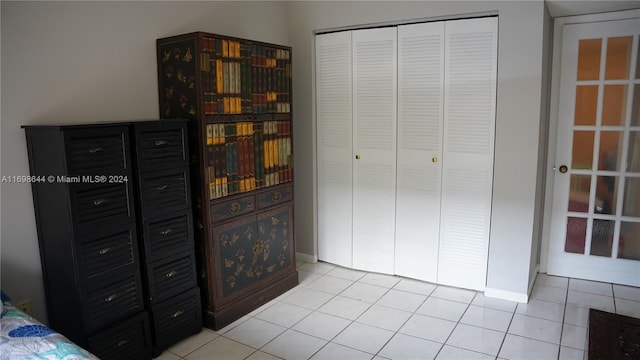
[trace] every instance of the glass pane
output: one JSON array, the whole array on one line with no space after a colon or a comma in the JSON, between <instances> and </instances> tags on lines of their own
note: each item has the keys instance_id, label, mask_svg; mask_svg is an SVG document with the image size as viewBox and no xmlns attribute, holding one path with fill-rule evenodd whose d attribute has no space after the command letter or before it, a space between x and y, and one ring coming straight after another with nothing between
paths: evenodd
<instances>
[{"instance_id":1,"label":"glass pane","mask_svg":"<svg viewBox=\"0 0 640 360\"><path fill-rule=\"evenodd\" d=\"M584 39L579 41L578 60L578 67L577 80L599 80L600 61L600 57L602 43L602 39Z\"/></svg>"},{"instance_id":2,"label":"glass pane","mask_svg":"<svg viewBox=\"0 0 640 360\"><path fill-rule=\"evenodd\" d=\"M627 170L625 171L632 172L640 172L640 131L631 131L629 135L629 140L627 160Z\"/></svg>"},{"instance_id":3,"label":"glass pane","mask_svg":"<svg viewBox=\"0 0 640 360\"><path fill-rule=\"evenodd\" d=\"M615 214L617 199L617 186L616 186L618 177L612 176L597 176L596 201L594 212L602 214Z\"/></svg>"},{"instance_id":4,"label":"glass pane","mask_svg":"<svg viewBox=\"0 0 640 360\"><path fill-rule=\"evenodd\" d=\"M619 243L619 247L618 258L630 259L635 260L640 260L640 223L622 222L621 227Z\"/></svg>"},{"instance_id":5,"label":"glass pane","mask_svg":"<svg viewBox=\"0 0 640 360\"><path fill-rule=\"evenodd\" d=\"M595 135L594 131L574 131L573 141L572 164L572 169L592 169L593 159L594 135Z\"/></svg>"},{"instance_id":6,"label":"glass pane","mask_svg":"<svg viewBox=\"0 0 640 360\"><path fill-rule=\"evenodd\" d=\"M567 217L567 227L565 247L565 252L584 254L585 248L585 244L587 224L587 219L585 218Z\"/></svg>"},{"instance_id":7,"label":"glass pane","mask_svg":"<svg viewBox=\"0 0 640 360\"><path fill-rule=\"evenodd\" d=\"M602 131L600 138L600 146L598 166L598 170L615 171L619 171L619 166L621 154L618 153L618 150L622 144L623 140L624 132L620 131Z\"/></svg>"},{"instance_id":8,"label":"glass pane","mask_svg":"<svg viewBox=\"0 0 640 360\"><path fill-rule=\"evenodd\" d=\"M626 112L626 97L627 85L605 85L604 92L602 118L602 125L624 125Z\"/></svg>"},{"instance_id":9,"label":"glass pane","mask_svg":"<svg viewBox=\"0 0 640 360\"><path fill-rule=\"evenodd\" d=\"M589 199L591 180L591 175L571 175L570 180L570 193L569 198L568 211L577 212L582 212L587 213L589 209Z\"/></svg>"},{"instance_id":10,"label":"glass pane","mask_svg":"<svg viewBox=\"0 0 640 360\"><path fill-rule=\"evenodd\" d=\"M634 92L632 108L631 126L640 126L640 84L636 84L634 88Z\"/></svg>"},{"instance_id":11,"label":"glass pane","mask_svg":"<svg viewBox=\"0 0 640 360\"><path fill-rule=\"evenodd\" d=\"M608 39L607 48L606 62L605 79L629 79L629 72L631 57L632 42L633 38L631 35L627 37L617 37Z\"/></svg>"},{"instance_id":12,"label":"glass pane","mask_svg":"<svg viewBox=\"0 0 640 360\"><path fill-rule=\"evenodd\" d=\"M627 178L626 180L624 196L623 205L623 215L626 216L640 217L640 178Z\"/></svg>"},{"instance_id":13,"label":"glass pane","mask_svg":"<svg viewBox=\"0 0 640 360\"><path fill-rule=\"evenodd\" d=\"M596 121L598 92L598 85L590 85L588 86L577 86L576 89L575 118L574 125L595 125Z\"/></svg>"},{"instance_id":14,"label":"glass pane","mask_svg":"<svg viewBox=\"0 0 640 360\"><path fill-rule=\"evenodd\" d=\"M593 219L591 250L590 253L591 255L600 256L611 257L612 242L614 231L615 222L611 220L607 220Z\"/></svg>"}]
</instances>

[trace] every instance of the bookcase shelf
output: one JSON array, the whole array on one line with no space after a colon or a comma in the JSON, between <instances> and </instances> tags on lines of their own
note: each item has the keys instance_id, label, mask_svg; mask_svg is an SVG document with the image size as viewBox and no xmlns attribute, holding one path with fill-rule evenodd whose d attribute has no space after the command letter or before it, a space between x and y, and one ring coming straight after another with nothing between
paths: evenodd
<instances>
[{"instance_id":1,"label":"bookcase shelf","mask_svg":"<svg viewBox=\"0 0 640 360\"><path fill-rule=\"evenodd\" d=\"M284 46L202 32L195 32L157 40L158 88L160 116L164 119L181 118L190 119L191 168L198 269L204 314L204 325L217 330L298 284L295 266L295 243L293 233L293 172L291 88L291 48Z\"/></svg>"}]
</instances>

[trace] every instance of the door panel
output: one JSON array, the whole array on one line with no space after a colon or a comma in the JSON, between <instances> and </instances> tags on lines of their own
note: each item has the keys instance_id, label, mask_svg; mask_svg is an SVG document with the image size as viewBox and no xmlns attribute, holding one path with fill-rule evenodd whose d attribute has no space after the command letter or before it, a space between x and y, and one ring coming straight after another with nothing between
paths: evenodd
<instances>
[{"instance_id":1,"label":"door panel","mask_svg":"<svg viewBox=\"0 0 640 360\"><path fill-rule=\"evenodd\" d=\"M445 60L444 127L442 197L440 232L440 249L438 271L438 283L480 290L485 290L492 197L497 67L497 17L446 22L445 30L446 42Z\"/></svg>"},{"instance_id":2,"label":"door panel","mask_svg":"<svg viewBox=\"0 0 640 360\"><path fill-rule=\"evenodd\" d=\"M352 207L353 189L353 175L352 150L353 146L352 115L352 89L351 32L316 35L317 138L318 204L318 256L321 260L348 267L352 266L352 233L353 212Z\"/></svg>"},{"instance_id":3,"label":"door panel","mask_svg":"<svg viewBox=\"0 0 640 360\"><path fill-rule=\"evenodd\" d=\"M353 266L358 269L393 274L395 226L396 149L396 89L397 39L396 28L382 28L352 31L353 47L353 101L354 167Z\"/></svg>"},{"instance_id":4,"label":"door panel","mask_svg":"<svg viewBox=\"0 0 640 360\"><path fill-rule=\"evenodd\" d=\"M398 131L395 266L395 274L433 282L437 281L439 243L440 209L442 166L443 109L444 75L444 22L432 22L398 27Z\"/></svg>"},{"instance_id":5,"label":"door panel","mask_svg":"<svg viewBox=\"0 0 640 360\"><path fill-rule=\"evenodd\" d=\"M640 18L616 21L565 25L562 31L562 44L556 166L559 171L555 174L553 210L548 270L550 274L640 286L640 231L640 214L635 210L640 203L638 156L638 110L640 99L636 91L640 82L637 78L638 46Z\"/></svg>"}]
</instances>

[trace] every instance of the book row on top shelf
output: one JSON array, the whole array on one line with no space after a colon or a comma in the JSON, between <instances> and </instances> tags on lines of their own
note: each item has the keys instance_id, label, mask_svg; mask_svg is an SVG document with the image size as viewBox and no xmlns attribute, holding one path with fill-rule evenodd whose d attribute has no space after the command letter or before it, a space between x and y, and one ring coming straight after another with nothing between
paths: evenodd
<instances>
[{"instance_id":1,"label":"book row on top shelf","mask_svg":"<svg viewBox=\"0 0 640 360\"><path fill-rule=\"evenodd\" d=\"M221 114L290 113L291 91L290 87L291 71L290 50L274 48L264 45L219 38L203 37L201 41L200 62L200 74L202 82L203 115ZM169 80L176 78L190 88L195 88L195 74L189 74L186 64L193 60L192 48L184 49L176 47L162 52L161 57L163 75ZM167 99L176 90L173 86L165 89ZM162 106L164 111L170 110L169 103ZM191 115L195 115L196 109L187 109ZM185 105L188 99L183 99L181 106Z\"/></svg>"},{"instance_id":2,"label":"book row on top shelf","mask_svg":"<svg viewBox=\"0 0 640 360\"><path fill-rule=\"evenodd\" d=\"M292 181L293 175L293 169L291 141L291 121L271 121L257 122L244 121L228 123L206 124L207 164L207 176L209 187L209 200L280 184Z\"/></svg>"}]
</instances>

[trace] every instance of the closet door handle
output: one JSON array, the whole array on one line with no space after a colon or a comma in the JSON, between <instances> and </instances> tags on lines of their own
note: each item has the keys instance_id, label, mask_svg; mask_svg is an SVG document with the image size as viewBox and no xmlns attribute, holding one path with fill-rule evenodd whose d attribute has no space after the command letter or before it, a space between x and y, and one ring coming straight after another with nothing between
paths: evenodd
<instances>
[{"instance_id":1,"label":"closet door handle","mask_svg":"<svg viewBox=\"0 0 640 360\"><path fill-rule=\"evenodd\" d=\"M355 159L358 160L360 159L360 155L355 155Z\"/></svg>"}]
</instances>

